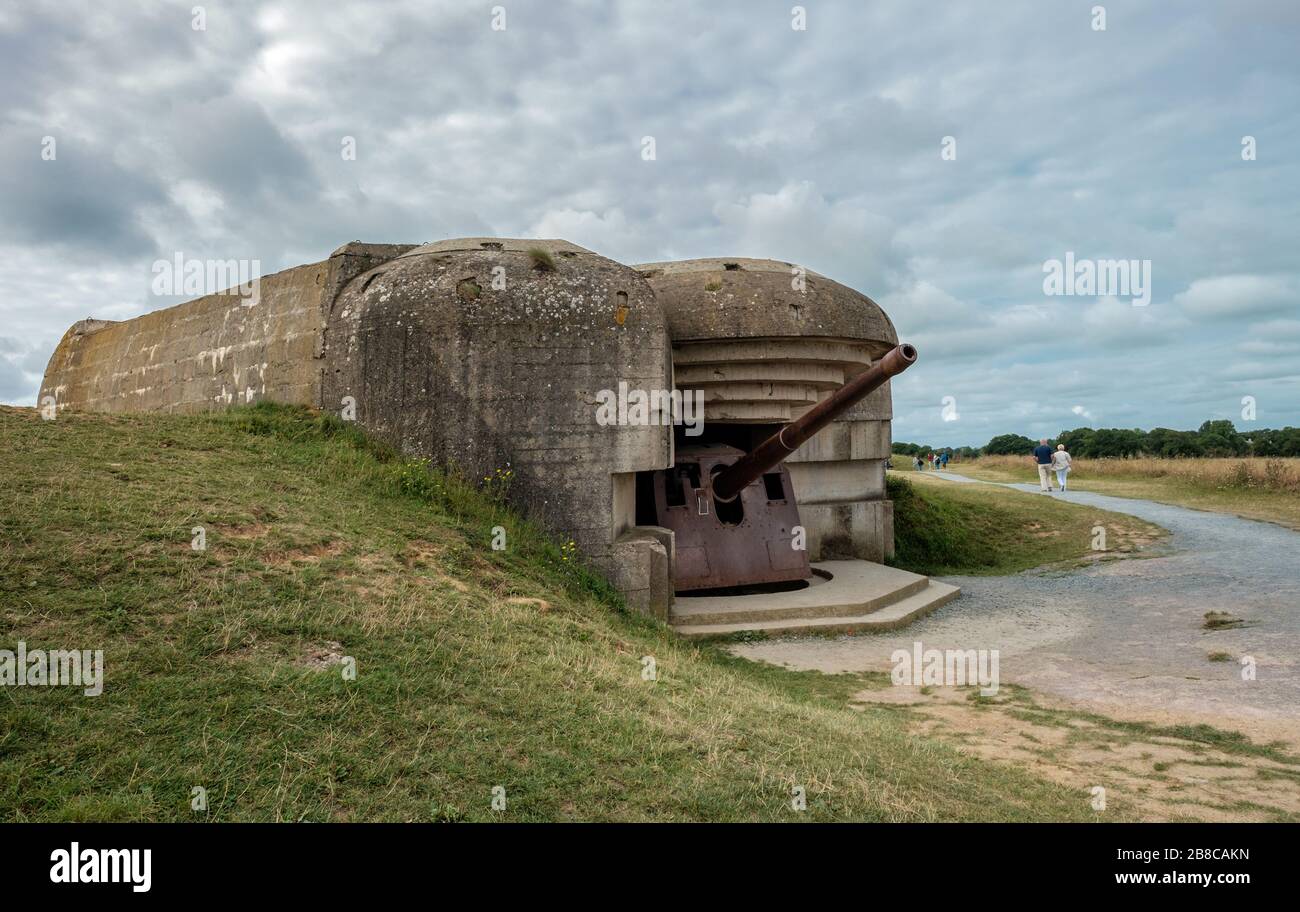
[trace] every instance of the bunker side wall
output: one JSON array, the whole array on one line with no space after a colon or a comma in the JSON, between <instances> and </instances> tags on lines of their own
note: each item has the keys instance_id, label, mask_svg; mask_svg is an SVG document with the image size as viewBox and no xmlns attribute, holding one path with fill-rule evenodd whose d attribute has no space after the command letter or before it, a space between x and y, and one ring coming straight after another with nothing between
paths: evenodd
<instances>
[{"instance_id":1,"label":"bunker side wall","mask_svg":"<svg viewBox=\"0 0 1300 912\"><path fill-rule=\"evenodd\" d=\"M332 265L327 261L293 268L261 279L257 302L251 305L238 295L214 294L122 322L84 321L73 326L59 343L48 365L39 396L43 404L52 396L58 409L104 412L197 412L263 399L313 405L319 401L320 370L316 360L322 323L321 302Z\"/></svg>"},{"instance_id":2,"label":"bunker side wall","mask_svg":"<svg viewBox=\"0 0 1300 912\"><path fill-rule=\"evenodd\" d=\"M410 249L412 245L348 243L325 260L261 277L255 304L235 294L213 294L125 321L84 320L69 328L48 363L40 394L41 405L53 398L58 409L110 412L198 412L267 399L283 403L320 406L325 347L323 331L331 305L340 290L351 278Z\"/></svg>"}]
</instances>

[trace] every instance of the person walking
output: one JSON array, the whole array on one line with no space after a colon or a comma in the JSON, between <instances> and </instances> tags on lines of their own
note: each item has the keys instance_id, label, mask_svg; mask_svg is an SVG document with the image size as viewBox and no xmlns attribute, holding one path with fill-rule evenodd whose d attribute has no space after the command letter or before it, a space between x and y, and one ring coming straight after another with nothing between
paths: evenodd
<instances>
[{"instance_id":1,"label":"person walking","mask_svg":"<svg viewBox=\"0 0 1300 912\"><path fill-rule=\"evenodd\" d=\"M1071 469L1071 457L1063 444L1058 444L1056 451L1052 457L1051 467L1055 472L1061 492L1065 492L1067 488L1067 476Z\"/></svg>"},{"instance_id":2,"label":"person walking","mask_svg":"<svg viewBox=\"0 0 1300 912\"><path fill-rule=\"evenodd\" d=\"M1033 451L1033 457L1036 461L1040 483L1040 489L1042 493L1052 493L1049 471L1053 460L1053 451L1044 437Z\"/></svg>"}]
</instances>

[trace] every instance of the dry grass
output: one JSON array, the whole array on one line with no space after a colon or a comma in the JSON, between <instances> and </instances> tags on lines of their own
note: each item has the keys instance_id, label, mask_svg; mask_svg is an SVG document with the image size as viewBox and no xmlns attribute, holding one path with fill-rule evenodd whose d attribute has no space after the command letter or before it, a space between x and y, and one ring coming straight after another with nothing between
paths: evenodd
<instances>
[{"instance_id":1,"label":"dry grass","mask_svg":"<svg viewBox=\"0 0 1300 912\"><path fill-rule=\"evenodd\" d=\"M1164 459L1142 457L1113 459L1074 459L1072 476L1095 478L1167 478L1215 490L1257 490L1300 493L1300 458L1186 458ZM976 467L1027 474L1035 471L1025 457L1005 456L987 456L973 462L961 464L963 468Z\"/></svg>"},{"instance_id":2,"label":"dry grass","mask_svg":"<svg viewBox=\"0 0 1300 912\"><path fill-rule=\"evenodd\" d=\"M1075 458L1069 480L1070 489L1149 500L1216 512L1226 512L1300 529L1300 458L1186 458L1164 459L1144 458L1096 459ZM1037 482L1037 471L1027 456L988 456L951 465L951 471L983 480L1002 482Z\"/></svg>"}]
</instances>

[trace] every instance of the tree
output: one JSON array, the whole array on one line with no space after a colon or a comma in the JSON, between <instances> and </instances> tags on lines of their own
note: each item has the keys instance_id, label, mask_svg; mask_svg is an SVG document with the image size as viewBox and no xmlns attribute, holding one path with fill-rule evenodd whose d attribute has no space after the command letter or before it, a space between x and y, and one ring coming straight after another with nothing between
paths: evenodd
<instances>
[{"instance_id":1,"label":"tree","mask_svg":"<svg viewBox=\"0 0 1300 912\"><path fill-rule=\"evenodd\" d=\"M1245 456L1249 449L1242 435L1238 433L1230 420L1211 420L1203 423L1198 431L1199 439L1207 456Z\"/></svg>"},{"instance_id":2,"label":"tree","mask_svg":"<svg viewBox=\"0 0 1300 912\"><path fill-rule=\"evenodd\" d=\"M1092 440L1092 452L1079 454L1096 458L1114 458L1140 455L1145 449L1145 433L1139 429L1119 429L1107 428L1095 431Z\"/></svg>"},{"instance_id":3,"label":"tree","mask_svg":"<svg viewBox=\"0 0 1300 912\"><path fill-rule=\"evenodd\" d=\"M1198 432L1176 430L1165 428L1156 428L1147 433L1145 451L1149 455L1163 458L1196 457L1204 454L1204 446L1200 439Z\"/></svg>"},{"instance_id":4,"label":"tree","mask_svg":"<svg viewBox=\"0 0 1300 912\"><path fill-rule=\"evenodd\" d=\"M1252 455L1263 457L1293 457L1300 456L1300 428L1286 427L1279 430L1265 429L1251 432L1248 438L1243 436Z\"/></svg>"},{"instance_id":5,"label":"tree","mask_svg":"<svg viewBox=\"0 0 1300 912\"><path fill-rule=\"evenodd\" d=\"M1061 432L1057 438L1057 443L1064 444L1068 452L1075 456L1084 457L1093 457L1093 444L1094 430L1085 427Z\"/></svg>"},{"instance_id":6,"label":"tree","mask_svg":"<svg viewBox=\"0 0 1300 912\"><path fill-rule=\"evenodd\" d=\"M1158 427L1148 432L1141 429L1107 428L1096 429L1085 427L1061 431L1053 443L1063 444L1073 456L1084 458L1124 458L1146 455L1158 458L1230 457L1252 456L1265 457L1300 457L1300 428L1260 429L1244 434L1238 431L1231 420L1207 420L1195 432ZM986 455L1019 455L1031 453L1036 442L1018 434L1003 434L993 438L981 451Z\"/></svg>"},{"instance_id":7,"label":"tree","mask_svg":"<svg viewBox=\"0 0 1300 912\"><path fill-rule=\"evenodd\" d=\"M1027 455L1031 453L1036 443L1028 438L1017 434L1003 434L992 438L982 451L985 455Z\"/></svg>"}]
</instances>

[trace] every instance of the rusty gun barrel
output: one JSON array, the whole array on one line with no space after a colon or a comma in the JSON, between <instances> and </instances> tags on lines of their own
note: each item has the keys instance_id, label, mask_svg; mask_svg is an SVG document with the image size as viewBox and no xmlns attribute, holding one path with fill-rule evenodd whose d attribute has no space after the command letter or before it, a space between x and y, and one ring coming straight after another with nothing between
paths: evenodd
<instances>
[{"instance_id":1,"label":"rusty gun barrel","mask_svg":"<svg viewBox=\"0 0 1300 912\"><path fill-rule=\"evenodd\" d=\"M786 458L800 446L837 417L887 381L912 365L917 357L916 348L906 343L897 346L826 399L820 402L717 475L711 483L714 497L724 502L732 501L746 486Z\"/></svg>"}]
</instances>

